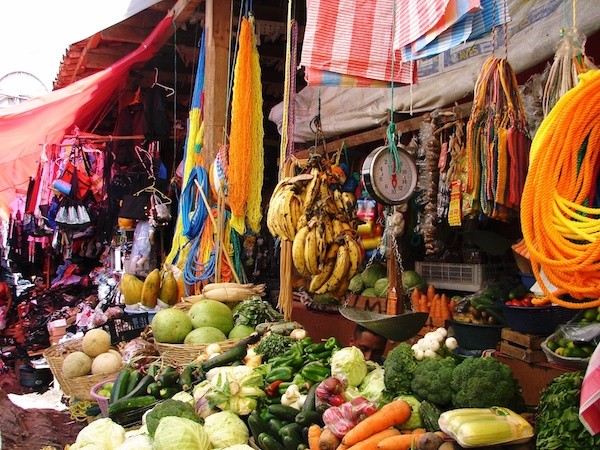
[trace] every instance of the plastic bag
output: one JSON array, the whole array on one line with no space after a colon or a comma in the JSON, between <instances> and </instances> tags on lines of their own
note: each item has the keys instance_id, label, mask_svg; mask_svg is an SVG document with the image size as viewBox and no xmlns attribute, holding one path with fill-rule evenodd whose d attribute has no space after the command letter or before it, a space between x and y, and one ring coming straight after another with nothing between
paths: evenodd
<instances>
[{"instance_id":1,"label":"plastic bag","mask_svg":"<svg viewBox=\"0 0 600 450\"><path fill-rule=\"evenodd\" d=\"M338 407L329 407L323 414L323 423L339 438L343 438L343 436L361 421L376 412L377 408L374 403L363 397L357 397L351 401L346 402Z\"/></svg>"}]
</instances>

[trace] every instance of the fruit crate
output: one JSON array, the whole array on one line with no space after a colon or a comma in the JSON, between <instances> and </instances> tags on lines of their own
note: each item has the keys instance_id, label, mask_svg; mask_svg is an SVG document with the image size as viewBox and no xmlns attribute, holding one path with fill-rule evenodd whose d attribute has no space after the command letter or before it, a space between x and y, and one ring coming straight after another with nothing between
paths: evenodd
<instances>
[{"instance_id":1,"label":"fruit crate","mask_svg":"<svg viewBox=\"0 0 600 450\"><path fill-rule=\"evenodd\" d=\"M138 312L136 313L126 313L121 317L113 319L109 319L103 326L103 329L109 333L111 337L111 344L116 344L123 341L129 341L140 336L142 332L150 323L148 312Z\"/></svg>"},{"instance_id":2,"label":"fruit crate","mask_svg":"<svg viewBox=\"0 0 600 450\"><path fill-rule=\"evenodd\" d=\"M415 261L415 271L419 273L429 284L433 284L436 288L463 291L475 292L483 288L488 280L497 276L509 273L509 267L505 264L500 263L496 264L471 264L429 262Z\"/></svg>"}]
</instances>

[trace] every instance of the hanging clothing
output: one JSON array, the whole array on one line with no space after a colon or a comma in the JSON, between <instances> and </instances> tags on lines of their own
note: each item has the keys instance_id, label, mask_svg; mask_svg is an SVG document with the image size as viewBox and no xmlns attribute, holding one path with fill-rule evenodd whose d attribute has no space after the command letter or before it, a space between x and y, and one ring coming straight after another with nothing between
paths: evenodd
<instances>
[{"instance_id":1,"label":"hanging clothing","mask_svg":"<svg viewBox=\"0 0 600 450\"><path fill-rule=\"evenodd\" d=\"M145 91L143 95L143 104L145 113L146 129L144 135L148 141L162 141L168 139L170 130L167 111L166 90L158 86L153 86Z\"/></svg>"}]
</instances>

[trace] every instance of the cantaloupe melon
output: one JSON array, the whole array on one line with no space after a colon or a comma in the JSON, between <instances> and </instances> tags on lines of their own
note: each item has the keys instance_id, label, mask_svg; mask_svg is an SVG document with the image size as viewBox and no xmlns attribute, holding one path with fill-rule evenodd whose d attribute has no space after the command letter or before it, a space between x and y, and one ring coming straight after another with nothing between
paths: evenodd
<instances>
[{"instance_id":1,"label":"cantaloupe melon","mask_svg":"<svg viewBox=\"0 0 600 450\"><path fill-rule=\"evenodd\" d=\"M89 375L91 371L92 363L92 358L83 352L77 351L66 356L63 362L62 369L63 375L68 379L75 378L82 376Z\"/></svg>"},{"instance_id":2,"label":"cantaloupe melon","mask_svg":"<svg viewBox=\"0 0 600 450\"><path fill-rule=\"evenodd\" d=\"M102 353L108 352L111 344L111 339L110 334L102 329L97 328L88 331L84 336L82 342L82 350L89 356L93 358Z\"/></svg>"},{"instance_id":3,"label":"cantaloupe melon","mask_svg":"<svg viewBox=\"0 0 600 450\"><path fill-rule=\"evenodd\" d=\"M109 352L99 354L93 359L91 367L91 372L94 376L96 374L117 372L121 367L123 363L121 358Z\"/></svg>"}]
</instances>

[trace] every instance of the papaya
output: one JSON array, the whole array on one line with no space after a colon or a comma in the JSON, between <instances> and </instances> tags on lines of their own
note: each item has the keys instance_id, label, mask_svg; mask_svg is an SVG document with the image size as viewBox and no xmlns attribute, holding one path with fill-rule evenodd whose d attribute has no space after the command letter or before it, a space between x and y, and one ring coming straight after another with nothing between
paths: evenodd
<instances>
[{"instance_id":1,"label":"papaya","mask_svg":"<svg viewBox=\"0 0 600 450\"><path fill-rule=\"evenodd\" d=\"M126 305L132 305L137 303L141 301L144 282L142 281L134 275L125 273L122 277L119 287L120 290L123 295L124 301Z\"/></svg>"},{"instance_id":2,"label":"papaya","mask_svg":"<svg viewBox=\"0 0 600 450\"><path fill-rule=\"evenodd\" d=\"M178 297L178 288L177 281L174 276L173 272L171 270L167 270L163 277L161 284L159 293L158 298L165 303L169 305L173 305L177 303Z\"/></svg>"},{"instance_id":3,"label":"papaya","mask_svg":"<svg viewBox=\"0 0 600 450\"><path fill-rule=\"evenodd\" d=\"M147 276L143 283L143 286L141 294L141 303L144 307L151 308L155 308L157 303L158 296L160 289L160 273L159 269L153 269Z\"/></svg>"}]
</instances>

